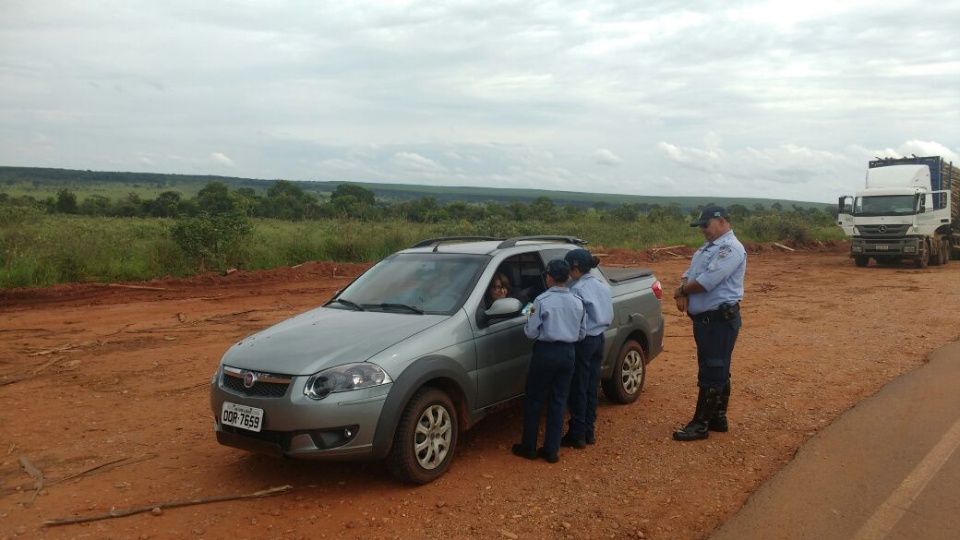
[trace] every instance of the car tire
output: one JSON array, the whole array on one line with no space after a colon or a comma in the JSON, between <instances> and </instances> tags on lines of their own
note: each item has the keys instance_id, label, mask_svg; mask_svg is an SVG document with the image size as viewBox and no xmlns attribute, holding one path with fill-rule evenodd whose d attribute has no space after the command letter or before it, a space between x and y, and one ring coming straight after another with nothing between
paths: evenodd
<instances>
[{"instance_id":1,"label":"car tire","mask_svg":"<svg viewBox=\"0 0 960 540\"><path fill-rule=\"evenodd\" d=\"M627 340L621 348L614 364L612 376L602 382L604 394L610 401L619 404L628 404L637 400L645 382L646 366L646 358L643 348L636 340Z\"/></svg>"},{"instance_id":2,"label":"car tire","mask_svg":"<svg viewBox=\"0 0 960 540\"><path fill-rule=\"evenodd\" d=\"M392 447L387 459L387 463L392 475L402 482L414 484L426 484L436 479L445 472L453 458L458 438L458 428L456 411L450 398L444 391L430 387L424 387L417 391L408 403L401 416L396 430Z\"/></svg>"},{"instance_id":3,"label":"car tire","mask_svg":"<svg viewBox=\"0 0 960 540\"><path fill-rule=\"evenodd\" d=\"M854 261L857 267L865 267L869 264L870 256L857 255L859 256L854 256ZM878 259L878 263L881 261Z\"/></svg>"}]
</instances>

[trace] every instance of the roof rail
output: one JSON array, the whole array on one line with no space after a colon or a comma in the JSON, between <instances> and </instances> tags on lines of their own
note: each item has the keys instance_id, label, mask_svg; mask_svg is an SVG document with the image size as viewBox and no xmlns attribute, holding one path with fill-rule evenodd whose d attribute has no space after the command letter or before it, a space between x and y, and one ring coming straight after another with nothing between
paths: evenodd
<instances>
[{"instance_id":1,"label":"roof rail","mask_svg":"<svg viewBox=\"0 0 960 540\"><path fill-rule=\"evenodd\" d=\"M581 246L586 245L588 242L582 239L570 236L554 235L533 235L531 236L521 236L503 240L497 247L497 249L502 249L515 246L519 241L535 241L539 240L548 241L554 241L578 245Z\"/></svg>"},{"instance_id":2,"label":"roof rail","mask_svg":"<svg viewBox=\"0 0 960 540\"><path fill-rule=\"evenodd\" d=\"M443 242L458 242L481 241L498 241L503 240L503 238L487 236L446 236L422 240L408 247L408 249L413 248L427 247L442 243Z\"/></svg>"}]
</instances>

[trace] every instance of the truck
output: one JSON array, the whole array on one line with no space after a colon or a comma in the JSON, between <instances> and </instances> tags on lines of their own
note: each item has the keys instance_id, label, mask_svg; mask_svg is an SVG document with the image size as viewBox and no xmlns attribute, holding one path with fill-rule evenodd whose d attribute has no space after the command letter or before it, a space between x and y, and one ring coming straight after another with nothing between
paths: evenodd
<instances>
[{"instance_id":1,"label":"truck","mask_svg":"<svg viewBox=\"0 0 960 540\"><path fill-rule=\"evenodd\" d=\"M838 222L851 241L850 255L857 267L866 267L872 258L880 265L897 263L905 260L912 261L918 268L947 264L951 258L960 258L960 169L941 156L919 156L892 158L879 158L869 161L864 189L852 195L840 196L838 203Z\"/></svg>"},{"instance_id":2,"label":"truck","mask_svg":"<svg viewBox=\"0 0 960 540\"><path fill-rule=\"evenodd\" d=\"M584 244L582 239L563 236L524 236L509 238L477 237L446 237L426 239L382 259L323 304L238 341L221 358L211 382L211 405L217 441L224 445L277 457L326 461L349 460L385 460L392 475L405 483L424 484L442 475L454 457L461 432L523 395L533 344L524 334L525 304L547 289L544 272L547 263ZM615 316L606 332L600 382L606 399L615 404L635 403L643 387L648 363L663 350L664 320L661 308L662 285L651 270L644 268L608 268L601 266L590 271L610 286ZM491 300L489 293L494 278L507 280L517 296Z\"/></svg>"}]
</instances>

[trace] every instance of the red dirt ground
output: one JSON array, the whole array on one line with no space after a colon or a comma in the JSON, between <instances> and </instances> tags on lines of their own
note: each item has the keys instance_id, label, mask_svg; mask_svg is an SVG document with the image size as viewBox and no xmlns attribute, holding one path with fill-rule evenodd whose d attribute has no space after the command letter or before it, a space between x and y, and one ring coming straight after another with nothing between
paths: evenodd
<instances>
[{"instance_id":1,"label":"red dirt ground","mask_svg":"<svg viewBox=\"0 0 960 540\"><path fill-rule=\"evenodd\" d=\"M225 539L462 539L702 539L738 509L761 483L786 464L803 442L884 383L923 364L929 351L957 339L960 325L960 262L924 269L903 266L856 268L840 244L786 251L770 245L750 246L741 335L734 358L730 432L692 443L672 442L670 432L690 418L696 394L694 349L689 321L667 299L665 351L650 364L643 396L630 406L601 403L598 443L585 450L563 449L559 465L517 459L508 450L520 433L519 405L493 415L462 435L456 459L446 475L427 486L411 487L394 483L380 463L337 464L281 461L220 446L215 441L208 398L209 381L220 355L238 338L319 304L365 267L357 264L318 262L282 269L110 285L86 284L0 291L0 538ZM689 249L663 248L639 252L597 249L605 264L648 266L655 271L668 291L675 287L691 253ZM263 498L182 505L83 523L49 526L47 521L158 507L167 503L248 494L287 484L290 491Z\"/></svg>"}]
</instances>

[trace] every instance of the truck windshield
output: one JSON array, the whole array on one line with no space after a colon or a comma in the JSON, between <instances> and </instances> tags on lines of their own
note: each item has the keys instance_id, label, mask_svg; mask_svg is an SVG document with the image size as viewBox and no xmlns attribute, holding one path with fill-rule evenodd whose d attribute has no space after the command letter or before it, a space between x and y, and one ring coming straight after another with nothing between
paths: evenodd
<instances>
[{"instance_id":1,"label":"truck windshield","mask_svg":"<svg viewBox=\"0 0 960 540\"><path fill-rule=\"evenodd\" d=\"M893 196L877 196L857 197L854 208L854 215L858 216L903 215L909 215L916 214L915 202L916 198L912 195L897 195Z\"/></svg>"},{"instance_id":2,"label":"truck windshield","mask_svg":"<svg viewBox=\"0 0 960 540\"><path fill-rule=\"evenodd\" d=\"M339 294L336 299L345 299L367 311L388 311L407 314L428 313L451 313L460 308L466 298L474 289L477 279L489 260L486 256L434 253L405 253L388 257L367 271ZM332 303L329 307L340 307L341 303Z\"/></svg>"}]
</instances>

